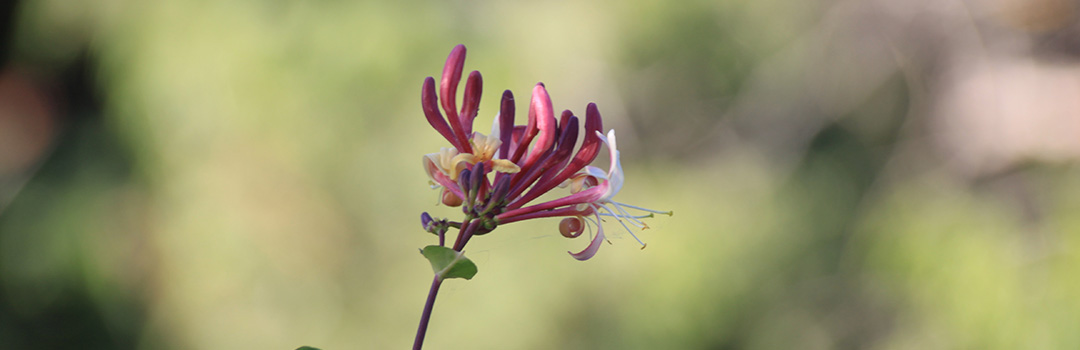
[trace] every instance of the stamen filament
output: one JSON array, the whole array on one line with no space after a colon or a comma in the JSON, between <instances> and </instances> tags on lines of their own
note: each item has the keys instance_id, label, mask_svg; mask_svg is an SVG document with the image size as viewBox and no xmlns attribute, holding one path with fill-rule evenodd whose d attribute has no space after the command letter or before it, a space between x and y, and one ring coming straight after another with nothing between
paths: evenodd
<instances>
[{"instance_id":1,"label":"stamen filament","mask_svg":"<svg viewBox=\"0 0 1080 350\"><path fill-rule=\"evenodd\" d=\"M591 217L587 216L583 216L583 218L585 218L587 223L591 223L598 226L600 225L600 223ZM592 239L594 235L593 233L590 225L586 225L586 229L587 228L589 232L589 236L590 240Z\"/></svg>"},{"instance_id":2,"label":"stamen filament","mask_svg":"<svg viewBox=\"0 0 1080 350\"><path fill-rule=\"evenodd\" d=\"M646 215L632 216L622 216L622 217L639 219L646 218L654 218L655 216L656 215L651 213ZM610 214L605 213L601 213L601 216L615 216Z\"/></svg>"},{"instance_id":3,"label":"stamen filament","mask_svg":"<svg viewBox=\"0 0 1080 350\"><path fill-rule=\"evenodd\" d=\"M601 207L606 210L614 216L617 220L631 235L639 244L645 245L645 243L640 240L633 232L633 231L629 229L626 225L621 219L618 215L614 215L614 212L605 204L600 204L600 208Z\"/></svg>"},{"instance_id":4,"label":"stamen filament","mask_svg":"<svg viewBox=\"0 0 1080 350\"><path fill-rule=\"evenodd\" d=\"M622 207L615 203L610 203L619 211L620 215L617 219L625 218L630 221L633 226L640 228L645 228L644 223L634 218L627 212Z\"/></svg>"},{"instance_id":5,"label":"stamen filament","mask_svg":"<svg viewBox=\"0 0 1080 350\"><path fill-rule=\"evenodd\" d=\"M647 212L658 214L663 214L671 216L673 216L673 211L659 211L640 207L622 203L616 202L611 202L620 206L631 208Z\"/></svg>"}]
</instances>

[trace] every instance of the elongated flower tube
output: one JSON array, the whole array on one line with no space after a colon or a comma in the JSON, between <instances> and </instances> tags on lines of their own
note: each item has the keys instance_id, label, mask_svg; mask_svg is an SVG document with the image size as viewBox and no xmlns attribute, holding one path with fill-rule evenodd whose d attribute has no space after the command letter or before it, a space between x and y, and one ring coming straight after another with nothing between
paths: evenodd
<instances>
[{"instance_id":1,"label":"elongated flower tube","mask_svg":"<svg viewBox=\"0 0 1080 350\"><path fill-rule=\"evenodd\" d=\"M543 177L523 196L508 205L508 209L516 209L561 184L583 168L587 164L592 162L598 155L601 143L598 133L602 128L602 121L598 109L594 103L590 103L586 108L585 137L578 152L566 166L558 172L549 171L544 174L548 178Z\"/></svg>"},{"instance_id":2,"label":"elongated flower tube","mask_svg":"<svg viewBox=\"0 0 1080 350\"><path fill-rule=\"evenodd\" d=\"M477 109L482 88L482 79L478 71L470 75L466 88L466 99L461 116L456 109L457 90L463 70L466 51L464 45L458 45L451 52L446 61L440 83L441 98L436 96L434 78L427 77L422 87L421 102L424 112L429 124L453 145L457 149L466 153L471 152L468 136L471 132L471 123ZM464 125L462 116L468 116L468 128ZM446 114L445 120L438 110L440 105Z\"/></svg>"},{"instance_id":3,"label":"elongated flower tube","mask_svg":"<svg viewBox=\"0 0 1080 350\"><path fill-rule=\"evenodd\" d=\"M555 127L556 121L553 112L552 103L545 87L543 84L538 84L534 87L530 109L530 118L535 117L538 133L537 139L522 165L525 168L533 165L543 153L554 145L556 128Z\"/></svg>"},{"instance_id":4,"label":"elongated flower tube","mask_svg":"<svg viewBox=\"0 0 1080 350\"><path fill-rule=\"evenodd\" d=\"M644 248L646 244L640 240L627 225L627 223L642 229L649 227L639 219L651 217L655 214L673 215L670 211L658 211L630 205L614 201L614 196L623 188L624 176L616 143L614 130L610 130L606 137L596 131L596 136L608 147L610 154L610 167L607 172L595 167L589 166L582 172L573 176L571 185L581 190L566 197L522 208L510 210L495 217L500 224L542 217L582 216L591 214L595 216L598 232L585 250L570 255L579 260L586 260L594 256L604 238L601 216L612 217L624 227ZM631 215L627 209L633 209L649 213L644 215ZM590 187L589 183L597 183Z\"/></svg>"}]
</instances>

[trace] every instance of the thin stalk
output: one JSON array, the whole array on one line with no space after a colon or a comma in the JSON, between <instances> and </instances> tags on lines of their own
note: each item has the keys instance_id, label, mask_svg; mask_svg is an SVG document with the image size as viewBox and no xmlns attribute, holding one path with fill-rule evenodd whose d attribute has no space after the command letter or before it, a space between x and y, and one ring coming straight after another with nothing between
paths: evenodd
<instances>
[{"instance_id":1,"label":"thin stalk","mask_svg":"<svg viewBox=\"0 0 1080 350\"><path fill-rule=\"evenodd\" d=\"M460 252L463 248L464 244L463 239L467 240L466 236L471 236L473 231L475 231L475 222L472 222L472 217L468 215L464 221L463 220L462 226L456 239L454 244L451 248L456 251Z\"/></svg>"},{"instance_id":2,"label":"thin stalk","mask_svg":"<svg viewBox=\"0 0 1080 350\"><path fill-rule=\"evenodd\" d=\"M464 247L477 230L480 224L480 220L476 220L469 223L467 227L463 229L457 238L455 244L452 248L456 251L461 252L464 248Z\"/></svg>"},{"instance_id":3,"label":"thin stalk","mask_svg":"<svg viewBox=\"0 0 1080 350\"><path fill-rule=\"evenodd\" d=\"M422 346L425 337L436 296L441 285L442 280L439 276L435 276L434 278L427 298L413 346L413 350L420 350Z\"/></svg>"},{"instance_id":4,"label":"thin stalk","mask_svg":"<svg viewBox=\"0 0 1080 350\"><path fill-rule=\"evenodd\" d=\"M413 349L417 350L421 349L437 294L442 282L441 276L436 275L433 280L423 311L414 344ZM476 230L479 221L472 222L472 216L467 216L461 225L462 228L459 233L453 249L460 252L468 240Z\"/></svg>"}]
</instances>

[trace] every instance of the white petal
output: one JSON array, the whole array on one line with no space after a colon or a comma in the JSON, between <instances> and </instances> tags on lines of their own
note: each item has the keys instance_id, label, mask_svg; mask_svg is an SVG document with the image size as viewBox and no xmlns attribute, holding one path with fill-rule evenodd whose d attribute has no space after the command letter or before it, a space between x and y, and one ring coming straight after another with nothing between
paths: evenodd
<instances>
[{"instance_id":1,"label":"white petal","mask_svg":"<svg viewBox=\"0 0 1080 350\"><path fill-rule=\"evenodd\" d=\"M588 246L583 250L577 253L569 252L572 257L580 261L588 260L594 256L597 252L602 243L605 239L602 226L598 224L598 231L596 236L592 240ZM599 221L599 216L597 216L597 220Z\"/></svg>"},{"instance_id":2,"label":"white petal","mask_svg":"<svg viewBox=\"0 0 1080 350\"><path fill-rule=\"evenodd\" d=\"M587 166L585 170L587 174L595 177L599 179L608 179L608 174L602 170L596 167L591 166Z\"/></svg>"}]
</instances>

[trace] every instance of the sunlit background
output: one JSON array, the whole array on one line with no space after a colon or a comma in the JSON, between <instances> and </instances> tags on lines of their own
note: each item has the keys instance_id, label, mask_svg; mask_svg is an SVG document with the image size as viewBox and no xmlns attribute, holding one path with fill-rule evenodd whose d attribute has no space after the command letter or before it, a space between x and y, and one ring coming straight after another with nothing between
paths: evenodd
<instances>
[{"instance_id":1,"label":"sunlit background","mask_svg":"<svg viewBox=\"0 0 1080 350\"><path fill-rule=\"evenodd\" d=\"M461 211L439 205L421 166L421 156L448 145L424 120L419 101L422 78L438 75L452 46L468 46L467 70L481 70L486 86L476 129L487 132L503 89L515 91L521 112L533 83L544 81L557 108L583 113L586 103L597 102L607 128L617 129L627 181L619 200L676 214L650 219L644 251L623 231L587 263L567 256L588 243L559 236L557 219L515 223L473 240L466 252L480 267L473 281L449 280L438 297L426 346L441 349L1080 349L1080 3L1069 0L778 0L538 2L468 1L235 1L28 0L3 3L0 74L0 349L290 349L307 344L325 349L404 348L411 346L432 271L417 249L436 241L420 227L419 213L457 217Z\"/></svg>"}]
</instances>

